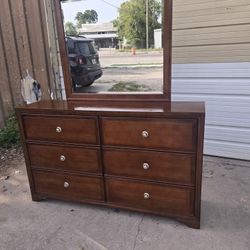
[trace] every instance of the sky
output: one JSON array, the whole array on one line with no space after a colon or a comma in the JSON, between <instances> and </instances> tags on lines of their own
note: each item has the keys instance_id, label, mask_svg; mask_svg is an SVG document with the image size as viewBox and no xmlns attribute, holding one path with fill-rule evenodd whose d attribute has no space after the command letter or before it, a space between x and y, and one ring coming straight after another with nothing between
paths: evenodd
<instances>
[{"instance_id":1,"label":"sky","mask_svg":"<svg viewBox=\"0 0 250 250\"><path fill-rule=\"evenodd\" d=\"M85 0L81 1L71 2L66 3L62 3L62 7L63 9L65 22L70 21L74 23L76 23L74 19L76 15L77 12L83 12L88 9L94 9L98 14L98 22L109 22L114 20L118 15L118 9L121 4L122 3L126 1L127 0Z\"/></svg>"}]
</instances>

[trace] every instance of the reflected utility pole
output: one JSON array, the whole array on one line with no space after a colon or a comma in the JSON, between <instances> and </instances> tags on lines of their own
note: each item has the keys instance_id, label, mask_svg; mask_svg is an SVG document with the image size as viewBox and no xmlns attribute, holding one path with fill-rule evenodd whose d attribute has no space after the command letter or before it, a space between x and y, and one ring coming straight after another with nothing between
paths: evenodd
<instances>
[{"instance_id":1,"label":"reflected utility pole","mask_svg":"<svg viewBox=\"0 0 250 250\"><path fill-rule=\"evenodd\" d=\"M149 46L149 0L146 0L146 47L148 50Z\"/></svg>"}]
</instances>

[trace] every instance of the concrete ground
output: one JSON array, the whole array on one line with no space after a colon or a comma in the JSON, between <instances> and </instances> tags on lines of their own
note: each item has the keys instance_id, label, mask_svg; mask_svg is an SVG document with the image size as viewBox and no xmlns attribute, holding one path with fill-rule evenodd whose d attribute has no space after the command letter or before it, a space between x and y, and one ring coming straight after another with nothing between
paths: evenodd
<instances>
[{"instance_id":1,"label":"concrete ground","mask_svg":"<svg viewBox=\"0 0 250 250\"><path fill-rule=\"evenodd\" d=\"M50 200L39 202L32 202L30 196L26 173L23 161L19 163L13 163L13 167L9 171L9 178L3 177L3 172L0 181L0 250L43 250L62 250L66 249L75 250L103 250L107 249L114 250L180 250L184 249L201 250L230 250L250 250L250 162L211 157L205 157L204 162L202 201L202 218L200 230L191 229L173 220L164 217L152 216L134 212L120 211L94 206Z\"/></svg>"},{"instance_id":2,"label":"concrete ground","mask_svg":"<svg viewBox=\"0 0 250 250\"><path fill-rule=\"evenodd\" d=\"M102 77L95 81L94 84L89 87L84 87L78 86L76 92L83 93L102 93L111 92L113 87L118 84L126 85L132 83L142 87L133 92L162 92L163 86L163 70L162 66L163 62L163 51L159 51L137 52L135 56L130 52L121 52L113 50L105 50L103 51L99 51L100 62L103 69L103 73ZM124 90L120 92L126 92L126 87Z\"/></svg>"},{"instance_id":3,"label":"concrete ground","mask_svg":"<svg viewBox=\"0 0 250 250\"><path fill-rule=\"evenodd\" d=\"M96 93L100 93L111 92L112 88L117 84L122 84L126 85L130 83L133 83L140 86L143 86L143 92L162 92L163 88L163 67L154 67L150 68L144 67L140 67L138 68L109 68L103 69L103 75L101 78L94 82L94 84L89 87L78 87L76 92Z\"/></svg>"},{"instance_id":4,"label":"concrete ground","mask_svg":"<svg viewBox=\"0 0 250 250\"><path fill-rule=\"evenodd\" d=\"M122 52L111 50L109 50L104 51L98 51L99 55L101 66L104 67L115 65L138 64L159 64L163 63L163 51L153 51L143 52L137 51L135 55L134 55L130 52Z\"/></svg>"}]
</instances>

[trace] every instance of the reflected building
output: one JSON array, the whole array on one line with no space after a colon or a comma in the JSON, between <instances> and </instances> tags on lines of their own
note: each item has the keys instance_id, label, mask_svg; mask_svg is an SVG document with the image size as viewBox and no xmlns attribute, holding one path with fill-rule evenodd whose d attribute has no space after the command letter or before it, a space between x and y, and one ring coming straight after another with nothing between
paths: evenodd
<instances>
[{"instance_id":1,"label":"reflected building","mask_svg":"<svg viewBox=\"0 0 250 250\"><path fill-rule=\"evenodd\" d=\"M110 23L101 23L85 24L84 23L80 29L78 29L80 35L82 35L86 37L94 40L97 47L100 48L118 48L119 46L119 41L117 32L117 28L114 27L112 22L108 22Z\"/></svg>"}]
</instances>

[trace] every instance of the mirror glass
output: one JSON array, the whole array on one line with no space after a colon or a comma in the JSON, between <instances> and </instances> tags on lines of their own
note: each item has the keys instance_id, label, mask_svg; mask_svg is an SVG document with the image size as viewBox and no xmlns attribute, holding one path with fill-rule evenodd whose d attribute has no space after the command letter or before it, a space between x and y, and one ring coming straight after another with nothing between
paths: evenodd
<instances>
[{"instance_id":1,"label":"mirror glass","mask_svg":"<svg viewBox=\"0 0 250 250\"><path fill-rule=\"evenodd\" d=\"M62 0L61 4L63 19L66 45L71 76L71 81L72 89L74 93L108 93L112 94L135 93L163 93L163 37L162 33L164 0Z\"/></svg>"}]
</instances>

